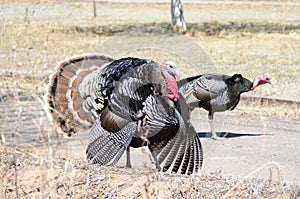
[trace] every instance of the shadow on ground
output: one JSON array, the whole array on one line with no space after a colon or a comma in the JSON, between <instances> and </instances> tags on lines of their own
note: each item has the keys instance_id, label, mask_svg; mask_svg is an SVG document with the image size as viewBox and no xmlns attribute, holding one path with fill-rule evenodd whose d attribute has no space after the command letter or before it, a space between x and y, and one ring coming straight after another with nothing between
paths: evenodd
<instances>
[{"instance_id":1,"label":"shadow on ground","mask_svg":"<svg viewBox=\"0 0 300 199\"><path fill-rule=\"evenodd\" d=\"M218 132L216 133L218 137L223 138L229 138L246 137L261 136L268 135L274 135L272 134L250 134L240 133L224 132ZM212 133L210 132L198 132L198 136L201 138L210 138L212 135Z\"/></svg>"}]
</instances>

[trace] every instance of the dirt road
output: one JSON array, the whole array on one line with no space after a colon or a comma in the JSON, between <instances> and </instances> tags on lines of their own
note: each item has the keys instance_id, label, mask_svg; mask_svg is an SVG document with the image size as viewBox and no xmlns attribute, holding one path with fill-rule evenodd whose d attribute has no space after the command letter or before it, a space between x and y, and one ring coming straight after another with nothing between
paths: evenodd
<instances>
[{"instance_id":1,"label":"dirt road","mask_svg":"<svg viewBox=\"0 0 300 199\"><path fill-rule=\"evenodd\" d=\"M211 135L208 131L209 127L206 112L201 110L195 110L192 116L194 125L198 132L203 145L204 155L204 161L203 172L210 173L221 172L225 175L246 176L250 174L251 177L261 178L277 180L279 176L283 181L291 183L295 182L300 183L300 132L300 122L280 120L261 116L243 116L236 112L229 112L216 114L215 122L217 131L219 136L225 136L224 139L216 141L209 138ZM135 150L133 158L139 159L142 154ZM125 160L120 162L124 164ZM276 169L278 165L279 170ZM264 167L260 170L258 169Z\"/></svg>"},{"instance_id":2,"label":"dirt road","mask_svg":"<svg viewBox=\"0 0 300 199\"><path fill-rule=\"evenodd\" d=\"M207 120L207 113L200 109L194 111L192 115L194 125L198 132L203 145L204 157L203 173L217 173L221 172L223 176L233 176L271 179L276 181L279 177L283 182L300 184L300 121L292 120L270 118L259 115L243 115L238 111L229 112L216 114L215 121L215 128L220 136L226 136L221 140L215 141L209 138L211 134L208 133L209 127ZM67 152L68 156L85 159L85 151L88 139L88 131L83 132L79 135L75 137L58 139L51 125L48 121L42 108L41 102L35 101L19 102L18 107L13 103L0 102L0 108L2 133L2 141L5 141L5 147L16 146L17 150L24 151L28 151L38 154L39 148L52 147L54 150ZM147 149L132 149L132 161L133 167L141 168L152 166ZM125 165L124 155L117 165Z\"/></svg>"}]
</instances>

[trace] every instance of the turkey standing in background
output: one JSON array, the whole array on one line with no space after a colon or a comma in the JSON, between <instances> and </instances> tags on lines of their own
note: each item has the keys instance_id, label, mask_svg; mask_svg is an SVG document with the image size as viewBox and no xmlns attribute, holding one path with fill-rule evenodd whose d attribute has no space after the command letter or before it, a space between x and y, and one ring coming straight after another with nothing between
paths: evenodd
<instances>
[{"instance_id":1,"label":"turkey standing in background","mask_svg":"<svg viewBox=\"0 0 300 199\"><path fill-rule=\"evenodd\" d=\"M178 88L176 84L177 70L172 62L166 61L161 65L152 61L134 58L126 58L114 61L109 58L101 56L93 56L98 63L94 63L91 55L81 57L74 57L60 63L55 74L51 76L47 94L45 98L49 115L60 130L70 135L77 131L77 126L83 124L88 127L93 123L90 133L90 139L87 151L87 156L93 163L106 164L115 164L129 145L133 136L147 143L155 162L157 169L185 174L196 172L201 168L203 154L200 141L192 125L184 120L185 119L175 107L175 103L179 104Z\"/></svg>"},{"instance_id":2,"label":"turkey standing in background","mask_svg":"<svg viewBox=\"0 0 300 199\"><path fill-rule=\"evenodd\" d=\"M240 74L235 74L231 76L220 74L205 74L197 76L188 78L182 80L178 83L179 91L184 97L187 103L188 103L192 110L197 107L201 107L208 111L208 117L212 135L213 140L218 138L215 131L213 127L213 117L215 112L222 112L228 110L232 110L236 107L239 102L241 94L248 91L253 90L258 86L266 83L270 83L270 77L266 75L260 75L256 76L253 82L245 78Z\"/></svg>"}]
</instances>

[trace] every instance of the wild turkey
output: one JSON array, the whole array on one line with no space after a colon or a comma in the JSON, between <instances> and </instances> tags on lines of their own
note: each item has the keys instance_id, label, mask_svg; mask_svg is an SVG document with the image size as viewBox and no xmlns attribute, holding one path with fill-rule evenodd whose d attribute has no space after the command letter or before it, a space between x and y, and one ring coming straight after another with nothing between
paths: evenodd
<instances>
[{"instance_id":1,"label":"wild turkey","mask_svg":"<svg viewBox=\"0 0 300 199\"><path fill-rule=\"evenodd\" d=\"M172 62L166 61L161 65L149 60L134 58L125 58L118 60L96 55L92 56L87 55L82 57L73 57L60 63L55 74L50 77L50 81L45 99L48 106L49 115L61 131L66 132L69 136L78 131L78 126L83 124L88 127L93 123L90 133L90 138L86 157L94 163L105 164L115 164L123 153L129 146L133 137L142 140L143 145L147 143L155 162L157 168L162 170L188 174L198 171L201 167L202 161L202 149L200 141L193 127L181 114L181 109L176 109L174 104L179 104L178 88L176 84L177 70Z\"/></svg>"},{"instance_id":2,"label":"wild turkey","mask_svg":"<svg viewBox=\"0 0 300 199\"><path fill-rule=\"evenodd\" d=\"M184 97L191 108L191 110L198 107L201 107L208 111L208 117L213 139L217 139L218 138L213 127L213 117L215 112L222 112L228 110L232 110L236 107L239 102L241 94L248 91L253 90L258 86L266 83L270 83L270 77L266 75L262 74L255 77L253 82L245 78L240 74L235 74L231 76L220 74L205 74L196 76L185 79L183 79L178 83L179 91Z\"/></svg>"}]
</instances>

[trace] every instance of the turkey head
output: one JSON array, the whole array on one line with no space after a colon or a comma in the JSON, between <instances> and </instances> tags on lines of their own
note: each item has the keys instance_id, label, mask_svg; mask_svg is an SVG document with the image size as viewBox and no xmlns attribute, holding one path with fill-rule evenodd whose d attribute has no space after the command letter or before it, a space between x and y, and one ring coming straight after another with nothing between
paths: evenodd
<instances>
[{"instance_id":1,"label":"turkey head","mask_svg":"<svg viewBox=\"0 0 300 199\"><path fill-rule=\"evenodd\" d=\"M257 87L260 85L266 84L267 83L271 84L270 79L271 81L271 77L267 76L269 75L264 74L261 74L257 75L254 79L253 84L251 88L252 91Z\"/></svg>"},{"instance_id":2,"label":"turkey head","mask_svg":"<svg viewBox=\"0 0 300 199\"><path fill-rule=\"evenodd\" d=\"M178 94L178 90L177 81L179 81L180 80L179 73L174 62L168 61L164 61L161 66L161 70L162 74L165 78L167 82L168 96L168 98L174 101L175 102L177 101L179 97Z\"/></svg>"}]
</instances>

